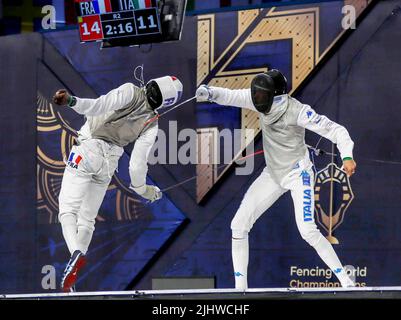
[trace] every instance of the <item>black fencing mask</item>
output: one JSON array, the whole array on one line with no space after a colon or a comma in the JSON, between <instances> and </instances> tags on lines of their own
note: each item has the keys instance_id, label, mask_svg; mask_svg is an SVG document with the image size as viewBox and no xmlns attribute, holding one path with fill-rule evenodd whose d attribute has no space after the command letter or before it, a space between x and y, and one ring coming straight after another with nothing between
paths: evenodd
<instances>
[{"instance_id":1,"label":"black fencing mask","mask_svg":"<svg viewBox=\"0 0 401 320\"><path fill-rule=\"evenodd\" d=\"M255 107L259 112L265 113L269 112L273 103L274 97L280 95L287 93L287 80L283 74L277 69L272 69L265 73L260 74L256 76L252 81L251 86L251 90L252 100Z\"/></svg>"},{"instance_id":2,"label":"black fencing mask","mask_svg":"<svg viewBox=\"0 0 401 320\"><path fill-rule=\"evenodd\" d=\"M163 101L163 99L161 91L156 81L150 81L146 86L146 93L147 99L150 105L154 110L158 108L162 105Z\"/></svg>"}]
</instances>

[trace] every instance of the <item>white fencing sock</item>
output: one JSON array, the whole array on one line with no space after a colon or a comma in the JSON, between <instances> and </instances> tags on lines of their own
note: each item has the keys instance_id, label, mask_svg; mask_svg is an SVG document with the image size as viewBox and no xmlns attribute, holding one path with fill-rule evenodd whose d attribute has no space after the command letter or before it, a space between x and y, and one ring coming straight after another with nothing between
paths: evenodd
<instances>
[{"instance_id":1,"label":"white fencing sock","mask_svg":"<svg viewBox=\"0 0 401 320\"><path fill-rule=\"evenodd\" d=\"M321 237L317 243L314 247L320 257L333 272L337 277L343 287L347 287L354 286L353 281L349 277L343 267L338 257L329 241L325 237L321 236Z\"/></svg>"},{"instance_id":2,"label":"white fencing sock","mask_svg":"<svg viewBox=\"0 0 401 320\"><path fill-rule=\"evenodd\" d=\"M68 248L70 252L71 256L72 255L74 251L78 249L77 242L77 220L76 215L68 213L66 214L62 214L59 219L60 222L62 227L62 232Z\"/></svg>"},{"instance_id":3,"label":"white fencing sock","mask_svg":"<svg viewBox=\"0 0 401 320\"><path fill-rule=\"evenodd\" d=\"M235 280L235 288L238 289L244 290L248 288L247 277L247 271L249 259L249 245L248 234L245 238L232 238L232 257L234 270Z\"/></svg>"},{"instance_id":4,"label":"white fencing sock","mask_svg":"<svg viewBox=\"0 0 401 320\"><path fill-rule=\"evenodd\" d=\"M78 228L77 243L79 250L84 254L86 254L88 250L89 245L91 241L94 230L91 230L86 227L79 226Z\"/></svg>"},{"instance_id":5,"label":"white fencing sock","mask_svg":"<svg viewBox=\"0 0 401 320\"><path fill-rule=\"evenodd\" d=\"M78 229L77 244L79 248L80 251L84 254L86 254L91 241L95 229L94 224L95 226L95 220L93 219L89 219L81 215L78 218Z\"/></svg>"}]
</instances>

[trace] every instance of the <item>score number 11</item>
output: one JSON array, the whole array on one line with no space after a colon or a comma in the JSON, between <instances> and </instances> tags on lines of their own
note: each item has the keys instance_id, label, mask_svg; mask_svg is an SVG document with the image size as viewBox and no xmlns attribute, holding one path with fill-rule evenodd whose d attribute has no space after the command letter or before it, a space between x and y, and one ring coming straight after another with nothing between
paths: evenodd
<instances>
[{"instance_id":1,"label":"score number 11","mask_svg":"<svg viewBox=\"0 0 401 320\"><path fill-rule=\"evenodd\" d=\"M144 17L142 16L137 17L137 21L139 21L139 24L138 29L142 29L140 30L147 29L151 29L159 27L155 24L154 17L155 16L151 15L146 18L149 20L149 25L146 25L144 22Z\"/></svg>"}]
</instances>

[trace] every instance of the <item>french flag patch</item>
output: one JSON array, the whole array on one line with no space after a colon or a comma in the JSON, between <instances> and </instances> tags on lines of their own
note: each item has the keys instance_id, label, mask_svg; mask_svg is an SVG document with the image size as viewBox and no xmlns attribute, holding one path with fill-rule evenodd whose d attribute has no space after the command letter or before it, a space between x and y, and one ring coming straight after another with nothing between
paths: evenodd
<instances>
[{"instance_id":1,"label":"french flag patch","mask_svg":"<svg viewBox=\"0 0 401 320\"><path fill-rule=\"evenodd\" d=\"M79 165L79 164L82 160L82 156L73 152L71 152L71 153L68 160L67 164L71 167L75 169L77 169Z\"/></svg>"}]
</instances>

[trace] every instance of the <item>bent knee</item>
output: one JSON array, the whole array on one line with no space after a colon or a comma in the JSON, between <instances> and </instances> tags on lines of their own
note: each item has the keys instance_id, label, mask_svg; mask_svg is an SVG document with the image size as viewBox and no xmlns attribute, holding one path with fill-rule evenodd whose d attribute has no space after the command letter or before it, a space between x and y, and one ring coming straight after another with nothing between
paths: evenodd
<instances>
[{"instance_id":1,"label":"bent knee","mask_svg":"<svg viewBox=\"0 0 401 320\"><path fill-rule=\"evenodd\" d=\"M234 239L243 239L247 238L250 230L248 229L244 223L241 223L239 219L234 218L231 223L232 237Z\"/></svg>"},{"instance_id":2,"label":"bent knee","mask_svg":"<svg viewBox=\"0 0 401 320\"><path fill-rule=\"evenodd\" d=\"M247 239L248 237L249 232L241 230L232 230L232 239L238 240Z\"/></svg>"},{"instance_id":3,"label":"bent knee","mask_svg":"<svg viewBox=\"0 0 401 320\"><path fill-rule=\"evenodd\" d=\"M233 233L239 234L242 239L246 234L246 237L252 228L254 223L253 214L249 214L249 212L254 212L252 211L247 211L243 210L240 208L234 217L231 222L231 229Z\"/></svg>"},{"instance_id":4,"label":"bent knee","mask_svg":"<svg viewBox=\"0 0 401 320\"><path fill-rule=\"evenodd\" d=\"M76 201L63 196L60 194L58 199L59 209L59 216L71 214L77 216L81 205L81 201Z\"/></svg>"},{"instance_id":5,"label":"bent knee","mask_svg":"<svg viewBox=\"0 0 401 320\"><path fill-rule=\"evenodd\" d=\"M300 232L302 239L304 239L307 243L313 247L315 247L320 241L323 236L322 235L320 231L316 228L310 228L312 229L305 230Z\"/></svg>"},{"instance_id":6,"label":"bent knee","mask_svg":"<svg viewBox=\"0 0 401 320\"><path fill-rule=\"evenodd\" d=\"M244 223L241 223L239 219L235 219L237 218L235 216L234 218L231 222L231 227L233 238L243 238L245 234L249 233L249 231L244 227Z\"/></svg>"},{"instance_id":7,"label":"bent knee","mask_svg":"<svg viewBox=\"0 0 401 320\"><path fill-rule=\"evenodd\" d=\"M95 230L95 219L88 219L85 217L78 217L78 221L77 222L78 228L84 228L93 231Z\"/></svg>"},{"instance_id":8,"label":"bent knee","mask_svg":"<svg viewBox=\"0 0 401 320\"><path fill-rule=\"evenodd\" d=\"M63 223L76 223L77 219L77 215L73 212L67 211L59 211L58 218L59 222Z\"/></svg>"}]
</instances>

